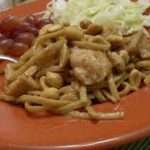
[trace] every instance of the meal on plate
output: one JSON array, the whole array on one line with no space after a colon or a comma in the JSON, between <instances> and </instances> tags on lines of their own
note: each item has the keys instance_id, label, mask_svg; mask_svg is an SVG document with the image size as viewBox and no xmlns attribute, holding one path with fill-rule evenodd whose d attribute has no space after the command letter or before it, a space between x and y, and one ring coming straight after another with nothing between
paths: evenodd
<instances>
[{"instance_id":1,"label":"meal on plate","mask_svg":"<svg viewBox=\"0 0 150 150\"><path fill-rule=\"evenodd\" d=\"M66 8L72 2L82 4L83 1L75 0L76 1L70 0L67 4L66 0L61 2L65 3L61 10L57 9L52 13L55 24L50 24L46 25L40 29L38 37L33 42L30 47L20 58L18 63L14 63L8 64L5 70L5 83L3 91L0 96L1 99L10 102L24 106L26 110L32 113L47 112L79 118L100 120L105 119L120 119L124 118L124 112L100 112L94 109L93 105L109 101L116 103L119 101L121 97L139 89L143 85L150 84L150 46L147 40L148 34L143 26L145 20L148 24L148 19L143 18L144 15L141 14L140 18L137 17L132 23L126 24L122 18L123 13L119 17L115 11L114 22L110 19L110 27L109 24L109 19L105 20L106 26L94 20L95 15L100 19L106 12L106 16L111 18L106 11L101 11L103 5L108 6L110 3L106 3L102 0L102 5L96 7L98 11L94 12L92 8L87 8L80 19L76 23L72 23L72 20L65 20ZM124 3L124 0L120 0L120 6L125 14L126 10L130 11L130 6L136 12L142 13L147 7L142 2L133 4L134 3ZM61 8L57 5L62 3L57 1L55 2L53 7ZM111 3L110 10L114 9L113 5L118 6L116 3ZM70 19L74 19L72 15L76 15L76 12L71 12ZM116 24L119 19L123 26ZM75 5L77 10L81 10L78 7L83 5ZM139 22L138 23L136 19L144 19ZM90 5L90 0L88 2L87 7ZM91 11L94 16L90 16ZM134 26L129 26L133 23ZM95 5L97 1L95 0ZM64 12L64 17L62 12ZM103 20L98 21L103 22Z\"/></svg>"},{"instance_id":2,"label":"meal on plate","mask_svg":"<svg viewBox=\"0 0 150 150\"><path fill-rule=\"evenodd\" d=\"M126 37L119 35L107 30L104 30L102 26L87 20L85 20L80 23L80 27L75 26L71 26L67 24L63 26L58 24L53 25L51 24L45 26L40 30L38 38L34 42L31 48L22 56L17 64L8 64L5 71L5 76L6 78L4 90L0 97L4 100L12 102L17 104L21 103L29 112L33 112L46 111L58 114L67 115L80 118L91 119L119 119L124 117L124 112L112 112L110 113L96 112L93 107L96 98L96 103L101 103L110 100L114 103L118 102L121 96L125 96L129 93L138 89L142 83L146 84L150 82L150 77L149 73L150 65L150 50L144 30L140 30L134 34Z\"/></svg>"}]
</instances>

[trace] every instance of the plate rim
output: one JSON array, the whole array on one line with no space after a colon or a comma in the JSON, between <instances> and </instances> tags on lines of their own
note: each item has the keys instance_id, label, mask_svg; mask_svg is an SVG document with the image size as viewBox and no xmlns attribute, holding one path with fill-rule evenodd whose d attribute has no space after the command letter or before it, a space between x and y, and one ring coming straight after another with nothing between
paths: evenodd
<instances>
[{"instance_id":1,"label":"plate rim","mask_svg":"<svg viewBox=\"0 0 150 150\"><path fill-rule=\"evenodd\" d=\"M9 144L0 144L0 148L7 150L7 149L11 148L11 150L28 150L30 149L39 150L43 149L41 150L81 150L82 147L82 150L97 150L95 149L103 150L107 148L107 149L112 148L116 143L118 147L124 144L128 144L134 142L143 138L149 137L150 135L150 126L131 132L127 133L123 135L121 135L115 138L111 138L106 140L105 139L102 141L97 141L78 144L62 145L50 145L45 146L37 145L33 146L29 145L25 145ZM119 142L118 144L118 140L119 138ZM131 142L128 142L129 141Z\"/></svg>"},{"instance_id":2,"label":"plate rim","mask_svg":"<svg viewBox=\"0 0 150 150\"><path fill-rule=\"evenodd\" d=\"M21 150L32 149L38 150L36 149L51 150L49 149L56 150L78 150L82 148L84 150L88 150L100 148L99 150L102 148L112 148L112 145L117 145L117 147L123 145L121 144L126 144L130 142L133 142L141 138L143 138L149 136L150 136L150 126L131 132L127 133L117 137L117 138L104 139L103 141L99 141L99 140L92 142L83 143L79 144L67 145L62 145L46 146L34 145L36 146L26 145L10 144L4 145L6 144L0 144L0 150L1 148L7 150L5 149L10 149L10 148L15 150L17 149ZM25 5L29 5L34 2L35 4L35 1L32 2L24 4ZM9 10L10 9L6 9L6 10L0 12L8 12ZM42 12L37 12L37 14L40 14ZM22 7L23 9L23 6L17 6L18 9L18 7ZM17 9L15 8L9 8L12 9ZM119 143L118 141L119 138ZM39 1L41 0L37 0Z\"/></svg>"}]
</instances>

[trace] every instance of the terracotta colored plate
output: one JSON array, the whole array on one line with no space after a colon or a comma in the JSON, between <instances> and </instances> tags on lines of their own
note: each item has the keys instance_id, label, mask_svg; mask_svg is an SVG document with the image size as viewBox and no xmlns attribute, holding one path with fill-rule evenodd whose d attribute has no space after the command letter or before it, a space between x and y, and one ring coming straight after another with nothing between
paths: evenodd
<instances>
[{"instance_id":1,"label":"terracotta colored plate","mask_svg":"<svg viewBox=\"0 0 150 150\"><path fill-rule=\"evenodd\" d=\"M113 121L111 120L94 122L96 121L84 120L76 119L68 117L51 115L42 117L43 116L37 116L29 115L24 109L12 104L1 101L0 104L0 149L22 150L29 149L41 149L64 150L80 150L78 149L87 150L96 150L94 149L103 150L109 148L115 147L127 143L132 142L143 137L150 136L150 86L147 86L127 96L123 97L119 103L115 104L107 103L95 106L98 111L106 111L123 110L126 112L124 120L119 120ZM45 5L48 0L41 0L31 3L27 4L23 6L0 13L1 18L9 14L15 14L21 16L36 12L41 11L45 8ZM1 91L4 81L4 77L0 75L0 89Z\"/></svg>"}]
</instances>

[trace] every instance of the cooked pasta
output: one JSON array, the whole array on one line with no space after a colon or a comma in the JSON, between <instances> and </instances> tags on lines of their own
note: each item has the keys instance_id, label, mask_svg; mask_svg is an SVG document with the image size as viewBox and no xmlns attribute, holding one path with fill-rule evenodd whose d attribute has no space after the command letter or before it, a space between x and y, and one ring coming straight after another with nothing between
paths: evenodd
<instances>
[{"instance_id":1,"label":"cooked pasta","mask_svg":"<svg viewBox=\"0 0 150 150\"><path fill-rule=\"evenodd\" d=\"M6 81L3 92L0 97L3 100L23 105L25 109L31 113L36 113L45 111L57 114L86 119L94 119L98 120L105 119L122 119L124 116L124 112L97 112L93 106L96 103L102 103L107 101L111 101L116 104L120 99L120 97L124 96L140 88L142 83L146 84L150 83L150 49L148 43L146 43L146 36L143 29L131 35L125 37L105 31L103 27L86 20L80 23L80 27L65 25L55 25L49 24L42 28L38 37L34 42L32 47L22 56L17 64L8 64L5 70ZM142 43L140 43L141 35L143 38Z\"/></svg>"}]
</instances>

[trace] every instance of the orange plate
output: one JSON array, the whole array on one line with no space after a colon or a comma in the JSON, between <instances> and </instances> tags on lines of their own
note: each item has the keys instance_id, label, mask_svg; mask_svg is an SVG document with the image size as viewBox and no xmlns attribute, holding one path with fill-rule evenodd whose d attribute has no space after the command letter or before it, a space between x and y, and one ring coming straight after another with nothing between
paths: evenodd
<instances>
[{"instance_id":1,"label":"orange plate","mask_svg":"<svg viewBox=\"0 0 150 150\"><path fill-rule=\"evenodd\" d=\"M36 149L67 150L80 150L78 149L87 150L96 150L94 149L103 150L109 148L116 147L139 139L143 137L150 136L150 86L147 86L129 95L122 98L120 102L116 104L108 103L97 105L96 108L100 111L105 111L124 110L126 114L125 115L125 119L112 121L113 120L104 121L100 121L82 120L68 117L52 115L41 117L43 116L36 116L30 115L22 108L18 106L8 103L1 101L0 104L0 149L22 150L29 149ZM40 0L16 8L5 11L0 13L0 17L2 18L9 14L13 14L18 15L21 17L31 13L35 13L44 9L45 5L48 0ZM1 90L4 82L4 77L0 76L0 88Z\"/></svg>"}]
</instances>

